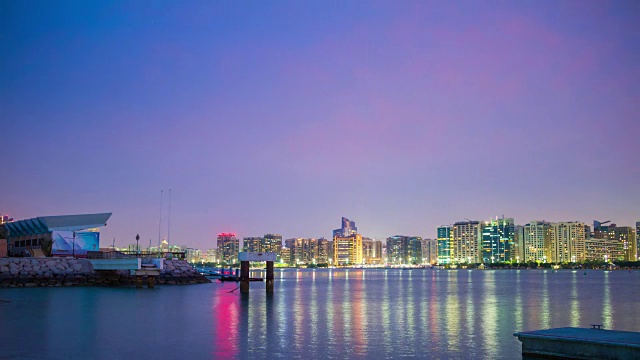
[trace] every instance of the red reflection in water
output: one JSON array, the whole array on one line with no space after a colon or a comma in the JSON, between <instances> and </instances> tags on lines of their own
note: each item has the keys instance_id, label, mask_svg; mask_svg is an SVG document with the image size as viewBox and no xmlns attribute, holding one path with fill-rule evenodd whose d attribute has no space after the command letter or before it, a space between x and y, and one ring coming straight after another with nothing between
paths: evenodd
<instances>
[{"instance_id":1,"label":"red reflection in water","mask_svg":"<svg viewBox=\"0 0 640 360\"><path fill-rule=\"evenodd\" d=\"M213 319L212 324L214 337L213 338L214 359L229 359L238 357L239 345L239 298L237 293L227 293L232 290L231 286L228 291L224 286L216 293L212 303L212 307L211 311Z\"/></svg>"}]
</instances>

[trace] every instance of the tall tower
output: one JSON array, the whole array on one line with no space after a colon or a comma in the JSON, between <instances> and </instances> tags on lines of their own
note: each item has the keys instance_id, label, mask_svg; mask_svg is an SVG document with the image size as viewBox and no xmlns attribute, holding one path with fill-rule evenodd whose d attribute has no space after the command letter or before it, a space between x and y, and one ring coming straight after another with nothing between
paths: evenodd
<instances>
[{"instance_id":1,"label":"tall tower","mask_svg":"<svg viewBox=\"0 0 640 360\"><path fill-rule=\"evenodd\" d=\"M452 262L459 263L475 263L481 261L481 239L482 233L480 221L467 221L465 222L457 222L452 226L450 248Z\"/></svg>"},{"instance_id":2,"label":"tall tower","mask_svg":"<svg viewBox=\"0 0 640 360\"><path fill-rule=\"evenodd\" d=\"M363 263L362 248L362 236L357 233L355 222L343 217L342 220L342 227L333 231L333 265L359 265Z\"/></svg>"},{"instance_id":3,"label":"tall tower","mask_svg":"<svg viewBox=\"0 0 640 360\"><path fill-rule=\"evenodd\" d=\"M440 265L448 264L451 263L451 225L444 225L437 228L437 240L436 238L437 246L437 263Z\"/></svg>"},{"instance_id":4,"label":"tall tower","mask_svg":"<svg viewBox=\"0 0 640 360\"><path fill-rule=\"evenodd\" d=\"M524 261L545 262L551 262L551 245L550 230L551 224L543 221L533 221L524 226L523 236L524 256L525 257Z\"/></svg>"},{"instance_id":5,"label":"tall tower","mask_svg":"<svg viewBox=\"0 0 640 360\"><path fill-rule=\"evenodd\" d=\"M232 264L237 263L238 259L239 245L239 239L237 238L235 233L219 233L217 239L217 254L219 262L224 262L228 264Z\"/></svg>"},{"instance_id":6,"label":"tall tower","mask_svg":"<svg viewBox=\"0 0 640 360\"><path fill-rule=\"evenodd\" d=\"M482 262L486 263L507 262L512 260L512 253L514 250L514 243L515 227L513 218L501 218L503 219L497 218L483 223L482 236Z\"/></svg>"}]
</instances>

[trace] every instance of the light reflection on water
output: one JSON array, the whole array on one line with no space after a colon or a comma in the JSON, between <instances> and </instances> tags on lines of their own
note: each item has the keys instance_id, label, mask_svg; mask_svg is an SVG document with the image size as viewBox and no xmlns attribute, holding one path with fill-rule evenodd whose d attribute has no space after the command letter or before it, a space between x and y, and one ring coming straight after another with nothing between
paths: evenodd
<instances>
[{"instance_id":1,"label":"light reflection on water","mask_svg":"<svg viewBox=\"0 0 640 360\"><path fill-rule=\"evenodd\" d=\"M587 276L575 271L520 271L355 269L347 270L290 270L276 271L275 293L266 295L263 283L251 283L251 294L240 294L236 283L219 283L185 286L166 286L154 289L92 288L40 288L0 290L0 299L12 301L0 304L0 357L11 359L25 358L62 359L166 358L173 357L188 359L305 359L324 358L347 359L385 359L402 357L511 359L522 350L512 332L550 327L575 326L588 327L590 323L602 323L607 328L640 332L640 324L635 316L640 310L640 272L616 272L590 271ZM38 346L23 346L25 339L38 339Z\"/></svg>"}]
</instances>

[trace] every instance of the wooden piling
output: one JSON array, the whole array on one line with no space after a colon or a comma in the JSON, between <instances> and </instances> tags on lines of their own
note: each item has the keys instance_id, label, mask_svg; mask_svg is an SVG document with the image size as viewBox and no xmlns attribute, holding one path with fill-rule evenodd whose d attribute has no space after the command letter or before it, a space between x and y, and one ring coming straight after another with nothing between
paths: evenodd
<instances>
[{"instance_id":1,"label":"wooden piling","mask_svg":"<svg viewBox=\"0 0 640 360\"><path fill-rule=\"evenodd\" d=\"M249 293L249 261L241 261L240 282L240 289L241 293Z\"/></svg>"},{"instance_id":2,"label":"wooden piling","mask_svg":"<svg viewBox=\"0 0 640 360\"><path fill-rule=\"evenodd\" d=\"M274 290L274 262L272 261L266 261L266 292L271 294Z\"/></svg>"},{"instance_id":3,"label":"wooden piling","mask_svg":"<svg viewBox=\"0 0 640 360\"><path fill-rule=\"evenodd\" d=\"M147 280L147 284L148 288L154 288L155 284L154 277L152 276L148 276Z\"/></svg>"}]
</instances>

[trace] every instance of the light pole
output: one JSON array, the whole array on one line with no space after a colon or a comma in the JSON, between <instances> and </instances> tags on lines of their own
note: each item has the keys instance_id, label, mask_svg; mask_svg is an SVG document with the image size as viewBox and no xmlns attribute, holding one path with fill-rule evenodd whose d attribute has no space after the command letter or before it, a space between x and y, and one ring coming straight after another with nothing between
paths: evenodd
<instances>
[{"instance_id":1,"label":"light pole","mask_svg":"<svg viewBox=\"0 0 640 360\"><path fill-rule=\"evenodd\" d=\"M139 241L140 237L138 233L136 236L136 253L139 254Z\"/></svg>"},{"instance_id":2,"label":"light pole","mask_svg":"<svg viewBox=\"0 0 640 360\"><path fill-rule=\"evenodd\" d=\"M73 235L72 248L72 255L74 259L75 257L75 243L76 233L77 232L73 231Z\"/></svg>"}]
</instances>

